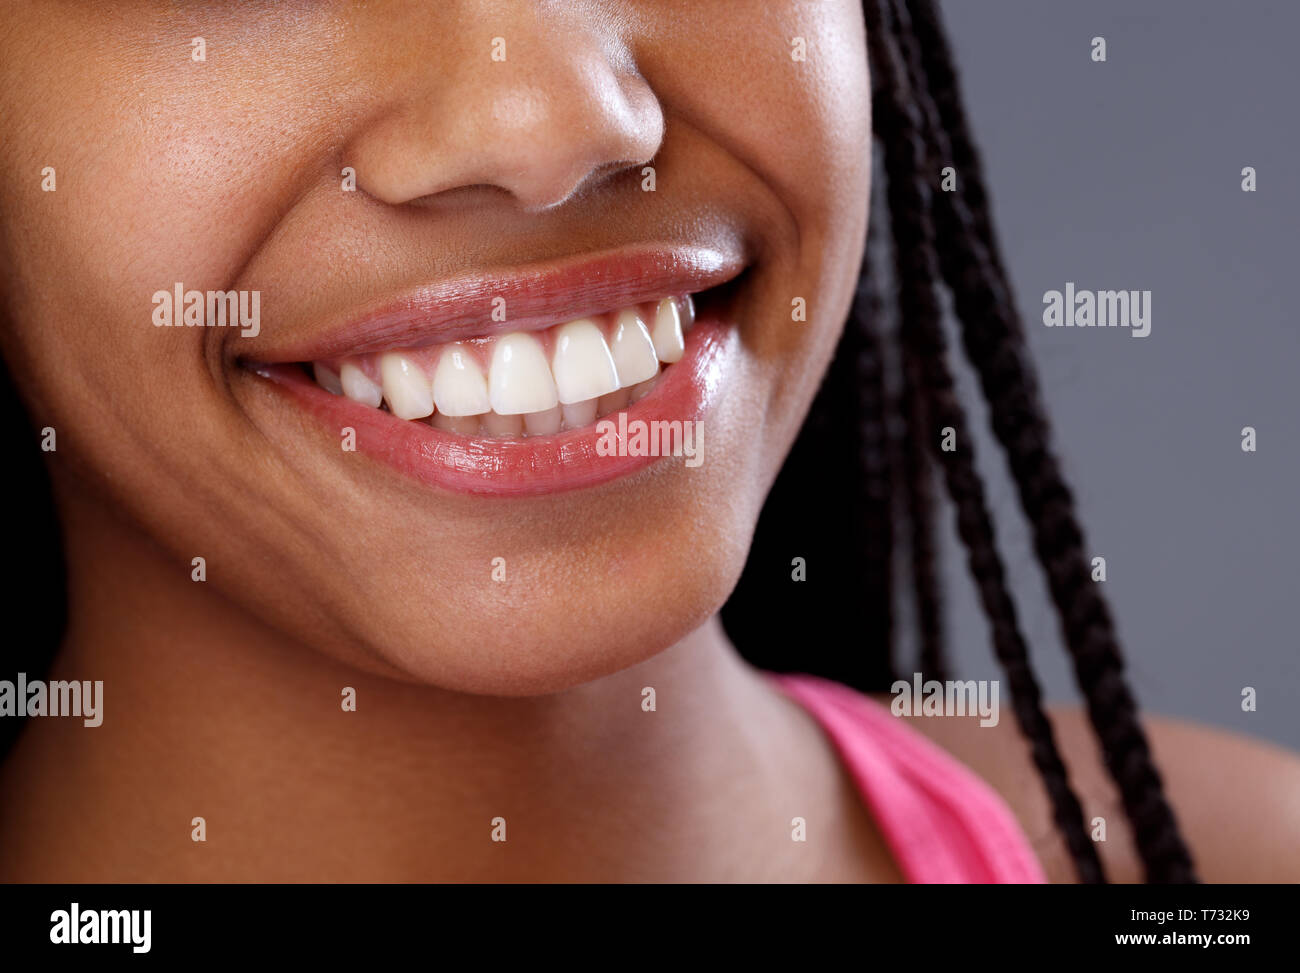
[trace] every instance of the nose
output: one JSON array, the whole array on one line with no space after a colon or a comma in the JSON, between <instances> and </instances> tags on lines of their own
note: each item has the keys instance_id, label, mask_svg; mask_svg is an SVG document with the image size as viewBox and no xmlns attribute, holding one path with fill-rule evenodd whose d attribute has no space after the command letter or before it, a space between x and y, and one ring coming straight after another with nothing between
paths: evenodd
<instances>
[{"instance_id":1,"label":"nose","mask_svg":"<svg viewBox=\"0 0 1300 973\"><path fill-rule=\"evenodd\" d=\"M402 65L383 81L378 107L345 144L345 164L355 167L358 187L388 204L399 205L469 187L491 186L507 192L526 210L543 210L563 203L596 177L649 162L657 152L664 134L664 117L656 96L637 70L629 52L607 24L557 19L530 4L528 15L515 18L494 37L478 30L450 51L445 41L427 46L414 42L409 57L395 57L390 47L388 66ZM413 37L391 39L393 43L412 44ZM440 54L431 59L430 46Z\"/></svg>"}]
</instances>

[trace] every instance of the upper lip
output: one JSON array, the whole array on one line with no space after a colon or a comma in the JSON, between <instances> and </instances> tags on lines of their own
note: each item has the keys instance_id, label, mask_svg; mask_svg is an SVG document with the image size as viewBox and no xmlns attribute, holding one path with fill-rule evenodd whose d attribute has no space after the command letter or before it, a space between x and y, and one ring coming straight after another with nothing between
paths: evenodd
<instances>
[{"instance_id":1,"label":"upper lip","mask_svg":"<svg viewBox=\"0 0 1300 973\"><path fill-rule=\"evenodd\" d=\"M320 361L397 348L410 348L519 331L537 330L579 317L601 313L667 296L700 292L726 283L742 272L746 263L738 247L709 245L705 246L650 246L568 258L497 273L466 274L427 284L341 317L339 321L313 329L313 335L287 345L241 357L261 363Z\"/></svg>"}]
</instances>

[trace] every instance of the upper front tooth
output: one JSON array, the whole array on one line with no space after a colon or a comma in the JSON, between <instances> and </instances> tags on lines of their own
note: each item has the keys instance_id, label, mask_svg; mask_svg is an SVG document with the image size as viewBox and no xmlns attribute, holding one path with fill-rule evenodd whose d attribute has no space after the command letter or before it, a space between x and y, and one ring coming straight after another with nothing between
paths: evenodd
<instances>
[{"instance_id":1,"label":"upper front tooth","mask_svg":"<svg viewBox=\"0 0 1300 973\"><path fill-rule=\"evenodd\" d=\"M382 391L381 386L373 381L355 364L351 362L346 362L341 365L339 374L341 386L345 396L362 404L377 408L380 404L382 399Z\"/></svg>"},{"instance_id":2,"label":"upper front tooth","mask_svg":"<svg viewBox=\"0 0 1300 973\"><path fill-rule=\"evenodd\" d=\"M647 328L635 309L625 309L618 314L611 346L620 386L624 388L631 387L656 375L659 369L659 361L654 343Z\"/></svg>"},{"instance_id":3,"label":"upper front tooth","mask_svg":"<svg viewBox=\"0 0 1300 973\"><path fill-rule=\"evenodd\" d=\"M661 300L657 306L652 335L653 342L658 358L666 363L672 363L682 359L684 352L684 338L680 310L676 301L671 296Z\"/></svg>"},{"instance_id":4,"label":"upper front tooth","mask_svg":"<svg viewBox=\"0 0 1300 973\"><path fill-rule=\"evenodd\" d=\"M431 383L419 366L406 356L398 353L385 353L379 360L383 392L393 414L398 418L411 419L427 417L435 410Z\"/></svg>"},{"instance_id":5,"label":"upper front tooth","mask_svg":"<svg viewBox=\"0 0 1300 973\"><path fill-rule=\"evenodd\" d=\"M620 377L609 349L598 325L590 319L578 319L561 325L556 331L552 367L560 404L570 404L596 398L620 388Z\"/></svg>"},{"instance_id":6,"label":"upper front tooth","mask_svg":"<svg viewBox=\"0 0 1300 973\"><path fill-rule=\"evenodd\" d=\"M489 397L492 410L501 415L515 415L549 410L559 404L557 389L540 342L529 333L512 333L501 337L495 344L489 371Z\"/></svg>"},{"instance_id":7,"label":"upper front tooth","mask_svg":"<svg viewBox=\"0 0 1300 973\"><path fill-rule=\"evenodd\" d=\"M469 416L482 414L491 410L487 382L474 355L460 342L449 346L440 359L433 378L433 394L437 412L447 416Z\"/></svg>"}]
</instances>

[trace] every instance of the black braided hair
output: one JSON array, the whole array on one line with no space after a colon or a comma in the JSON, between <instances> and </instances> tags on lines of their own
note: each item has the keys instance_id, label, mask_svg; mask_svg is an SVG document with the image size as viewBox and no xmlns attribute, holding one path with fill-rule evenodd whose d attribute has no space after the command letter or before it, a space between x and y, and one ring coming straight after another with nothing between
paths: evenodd
<instances>
[{"instance_id":1,"label":"black braided hair","mask_svg":"<svg viewBox=\"0 0 1300 973\"><path fill-rule=\"evenodd\" d=\"M1056 820L1085 881L1097 881L1102 873L1096 850L1084 830L1081 805L1071 789L1041 702L1041 692L1033 673L1007 585L982 484L976 472L971 434L947 364L946 340L941 327L942 313L934 285L940 274L933 223L927 148L923 135L926 125L902 60L902 43L891 36L900 32L896 20L868 24L879 82L873 108L886 153L886 169L903 324L901 337L916 363L932 404L933 424L922 437L928 446L945 427L952 430L955 449L937 450L957 513L958 532L967 547L970 566L982 604L991 621L995 651L1007 674L1017 719L1033 745L1033 757L1047 788Z\"/></svg>"},{"instance_id":2,"label":"black braided hair","mask_svg":"<svg viewBox=\"0 0 1300 973\"><path fill-rule=\"evenodd\" d=\"M901 449L908 518L911 525L910 557L919 645L917 670L927 679L944 680L948 677L944 657L943 603L936 573L935 505L932 468L927 441L934 427L926 386L925 363L921 348L916 341L903 341L901 366L903 430Z\"/></svg>"},{"instance_id":3,"label":"black braided hair","mask_svg":"<svg viewBox=\"0 0 1300 973\"><path fill-rule=\"evenodd\" d=\"M937 287L946 283L966 354L979 378L997 438L1006 454L1096 733L1131 820L1148 882L1195 882L1193 865L1163 791L1127 685L1113 623L1099 590L1090 577L1073 499L1050 448L1050 433L993 227L977 152L966 123L951 55L933 0L863 0L872 72L875 132L883 157L900 325L902 391L896 404L905 441L893 454L908 504L875 506L911 520L912 576L918 618L921 670L928 679L943 671L927 453L937 461L956 512L957 528L982 605L991 625L995 653L1006 674L1014 711L1052 805L1053 817L1084 883L1106 880L1095 846L1085 831L1082 808L1068 781L1022 636L974 456L972 436L949 369ZM729 631L747 656L746 633L794 637L791 627L772 626L768 608L788 600L793 585L770 568L801 547L832 548L829 563L837 565L837 583L819 597L801 593L801 601L819 600L822 617L844 617L846 606L871 604L873 578L888 574L893 548L867 552L860 565L842 557L844 511L824 491L805 493L813 475L792 470L794 463L811 461L814 467L845 447L845 427L861 415L841 410L850 393L829 387L849 375L880 372L882 341L862 302L856 302L836 359L763 511L746 571L722 615ZM892 601L862 613L858 624L879 633L882 658L892 658ZM950 164L957 172L957 191L936 191L940 170ZM872 490L890 477L865 466L858 480ZM939 448L944 426L955 435L952 451ZM853 683L862 690L883 689L880 678ZM872 430L889 427L872 413L862 423ZM879 403L878 383L859 398ZM817 495L816 513L798 500ZM853 533L852 542L867 542L867 534ZM876 286L869 281L859 285L859 294ZM872 235L882 226L873 213Z\"/></svg>"},{"instance_id":4,"label":"black braided hair","mask_svg":"<svg viewBox=\"0 0 1300 973\"><path fill-rule=\"evenodd\" d=\"M1023 330L995 238L980 163L964 117L947 44L932 0L914 2L916 29L901 32L929 83L918 89L926 101L934 91L933 147L941 157L960 156L962 191L938 194L937 220L943 234L957 243L943 252L944 271L959 317L968 324L962 331L963 344L991 407L992 426L1007 456L1063 628L1064 635L1108 768L1115 780L1136 833L1140 852L1151 881L1180 882L1195 880L1190 855L1181 838L1139 722L1134 697L1122 678L1123 662L1108 606L1089 574L1083 534L1074 509L1074 500L1050 447L1050 432L1034 373L1025 360Z\"/></svg>"}]
</instances>

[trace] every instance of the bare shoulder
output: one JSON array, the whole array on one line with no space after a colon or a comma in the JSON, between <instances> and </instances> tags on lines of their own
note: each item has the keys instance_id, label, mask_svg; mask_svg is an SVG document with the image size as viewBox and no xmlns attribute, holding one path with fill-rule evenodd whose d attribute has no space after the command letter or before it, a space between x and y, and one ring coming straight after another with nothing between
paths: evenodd
<instances>
[{"instance_id":1,"label":"bare shoulder","mask_svg":"<svg viewBox=\"0 0 1300 973\"><path fill-rule=\"evenodd\" d=\"M1142 721L1168 796L1195 859L1201 880L1212 883L1300 882L1300 755L1244 735L1169 718L1144 716ZM911 716L909 723L978 774L1002 795L1030 838L1051 882L1075 881L1067 850L1057 833L1029 748L1009 714L997 726L981 728L977 718ZM1057 742L1088 822L1104 818L1106 839L1099 848L1110 881L1141 882L1142 869L1118 792L1103 765L1099 747L1084 709L1076 706L1048 707Z\"/></svg>"}]
</instances>

